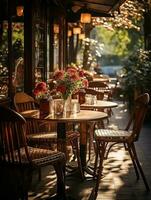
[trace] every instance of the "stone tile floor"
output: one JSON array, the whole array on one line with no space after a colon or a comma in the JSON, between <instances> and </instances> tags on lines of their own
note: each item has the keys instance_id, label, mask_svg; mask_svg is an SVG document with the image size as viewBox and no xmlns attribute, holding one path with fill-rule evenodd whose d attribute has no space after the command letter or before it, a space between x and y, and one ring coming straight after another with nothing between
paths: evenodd
<instances>
[{"instance_id":1,"label":"stone tile floor","mask_svg":"<svg viewBox=\"0 0 151 200\"><path fill-rule=\"evenodd\" d=\"M128 154L124 150L124 149L121 145L117 145L110 153L108 158L104 164L103 177L100 184L97 200L151 200L151 192L147 193L144 185L141 178L137 182L133 166ZM43 169L43 177L41 182L38 182L38 175L34 173L33 180L31 190L29 193L29 200L48 200L55 192L55 176L53 170L48 171L48 167ZM138 155L151 189L151 138L150 134L151 130L151 120L148 120L144 123L139 140L136 145ZM66 178L66 187L68 199L73 200L88 200L91 192L94 186L95 181L91 177L87 175L85 180L81 181L80 177L76 174L75 174ZM126 121L128 114L125 103L118 102L118 108L113 108L113 114L110 120L109 126L114 128L119 127L121 128L126 126ZM90 164L93 164L94 158L94 154L92 154Z\"/></svg>"}]
</instances>

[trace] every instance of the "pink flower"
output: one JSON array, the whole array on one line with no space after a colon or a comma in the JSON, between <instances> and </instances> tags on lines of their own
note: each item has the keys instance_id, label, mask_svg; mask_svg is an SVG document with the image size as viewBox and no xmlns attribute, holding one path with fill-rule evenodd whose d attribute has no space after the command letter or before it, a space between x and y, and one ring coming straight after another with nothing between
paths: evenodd
<instances>
[{"instance_id":1,"label":"pink flower","mask_svg":"<svg viewBox=\"0 0 151 200\"><path fill-rule=\"evenodd\" d=\"M70 77L73 76L76 72L77 74L77 70L75 68L71 67L70 66L67 70L67 73Z\"/></svg>"},{"instance_id":2,"label":"pink flower","mask_svg":"<svg viewBox=\"0 0 151 200\"><path fill-rule=\"evenodd\" d=\"M64 71L62 70L57 70L54 74L54 78L53 76L54 80L63 80L64 76Z\"/></svg>"},{"instance_id":3,"label":"pink flower","mask_svg":"<svg viewBox=\"0 0 151 200\"><path fill-rule=\"evenodd\" d=\"M88 87L88 81L84 79L84 74L83 70L70 66L72 67L68 67L66 71L60 70L59 70L55 72L53 77L56 82L56 87L55 85L56 92L60 93L61 97L66 100L67 99L69 95L71 95L77 91L82 87Z\"/></svg>"}]
</instances>

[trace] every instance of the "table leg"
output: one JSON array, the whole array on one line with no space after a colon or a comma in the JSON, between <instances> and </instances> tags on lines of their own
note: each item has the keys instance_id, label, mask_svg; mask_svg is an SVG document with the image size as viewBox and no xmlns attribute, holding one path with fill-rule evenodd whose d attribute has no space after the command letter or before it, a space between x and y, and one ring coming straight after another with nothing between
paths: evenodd
<instances>
[{"instance_id":1,"label":"table leg","mask_svg":"<svg viewBox=\"0 0 151 200\"><path fill-rule=\"evenodd\" d=\"M86 165L86 146L87 142L86 133L87 133L86 126L86 122L81 122L80 127L81 131L80 129L81 132L80 137L80 154L82 167L85 167Z\"/></svg>"},{"instance_id":2,"label":"table leg","mask_svg":"<svg viewBox=\"0 0 151 200\"><path fill-rule=\"evenodd\" d=\"M66 123L57 123L57 150L62 152L65 153L66 156Z\"/></svg>"},{"instance_id":3,"label":"table leg","mask_svg":"<svg viewBox=\"0 0 151 200\"><path fill-rule=\"evenodd\" d=\"M81 122L80 126L81 130L80 139L80 152L81 162L83 170L84 171L89 174L93 176L94 174L93 170L90 169L87 165L86 159L87 147L87 122Z\"/></svg>"}]
</instances>

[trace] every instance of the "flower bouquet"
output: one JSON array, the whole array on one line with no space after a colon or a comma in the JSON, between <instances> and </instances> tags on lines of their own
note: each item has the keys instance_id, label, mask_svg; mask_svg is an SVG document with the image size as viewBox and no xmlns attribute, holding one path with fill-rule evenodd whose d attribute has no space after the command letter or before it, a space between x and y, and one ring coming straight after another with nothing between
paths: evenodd
<instances>
[{"instance_id":1,"label":"flower bouquet","mask_svg":"<svg viewBox=\"0 0 151 200\"><path fill-rule=\"evenodd\" d=\"M59 70L54 73L54 79L56 82L56 86L55 88L57 93L61 96L64 101L64 109L65 113L70 113L72 109L71 99L73 94L77 93L80 89L81 88L89 87L88 86L88 80L85 78L83 70L77 68L73 66L74 67L68 67L65 72L65 70Z\"/></svg>"},{"instance_id":2,"label":"flower bouquet","mask_svg":"<svg viewBox=\"0 0 151 200\"><path fill-rule=\"evenodd\" d=\"M50 92L48 87L46 83L44 82L38 82L35 87L33 92L37 101L39 104L40 114L42 115L49 114L50 110Z\"/></svg>"},{"instance_id":3,"label":"flower bouquet","mask_svg":"<svg viewBox=\"0 0 151 200\"><path fill-rule=\"evenodd\" d=\"M49 93L50 95L49 89L46 83L44 82L38 82L38 84L37 82L33 92L35 96L36 99L39 100L44 99L48 99L49 97Z\"/></svg>"},{"instance_id":4,"label":"flower bouquet","mask_svg":"<svg viewBox=\"0 0 151 200\"><path fill-rule=\"evenodd\" d=\"M60 94L63 99L65 100L69 99L67 98L69 97L73 96L71 95L78 92L80 88L83 88L88 87L88 80L85 78L83 70L73 67L68 67L66 71L63 70L59 70L54 73L54 79L56 82L56 92Z\"/></svg>"}]
</instances>

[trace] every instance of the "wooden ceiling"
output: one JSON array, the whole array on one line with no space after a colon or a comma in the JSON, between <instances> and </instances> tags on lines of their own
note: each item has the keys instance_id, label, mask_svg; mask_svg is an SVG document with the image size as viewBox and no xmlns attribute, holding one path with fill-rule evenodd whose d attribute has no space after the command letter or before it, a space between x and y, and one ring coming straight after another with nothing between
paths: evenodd
<instances>
[{"instance_id":1,"label":"wooden ceiling","mask_svg":"<svg viewBox=\"0 0 151 200\"><path fill-rule=\"evenodd\" d=\"M82 10L82 11L85 10L95 15L95 13L100 14L107 14L112 11L118 8L125 0L74 0L70 0L68 1L67 2L67 6L75 12Z\"/></svg>"},{"instance_id":2,"label":"wooden ceiling","mask_svg":"<svg viewBox=\"0 0 151 200\"><path fill-rule=\"evenodd\" d=\"M80 14L83 12L87 12L92 14L93 17L103 17L101 16L107 17L111 16L111 13L119 8L126 0L67 0L65 1L61 0L62 4L66 9L66 10L68 21L76 21L80 18ZM55 0L58 1L60 0Z\"/></svg>"}]
</instances>

